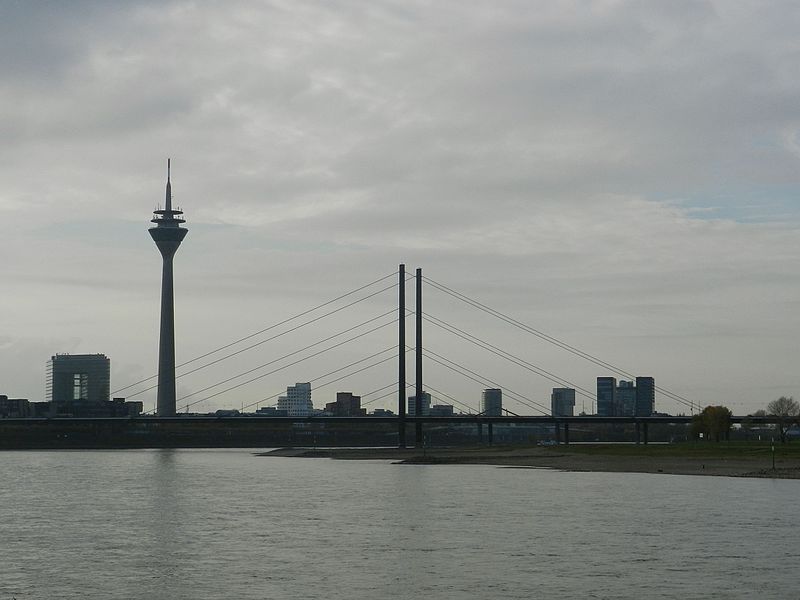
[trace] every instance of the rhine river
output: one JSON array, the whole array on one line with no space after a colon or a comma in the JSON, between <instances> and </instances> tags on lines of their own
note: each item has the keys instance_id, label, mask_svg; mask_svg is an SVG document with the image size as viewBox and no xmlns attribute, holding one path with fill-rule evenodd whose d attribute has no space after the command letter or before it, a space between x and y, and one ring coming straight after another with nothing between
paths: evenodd
<instances>
[{"instance_id":1,"label":"rhine river","mask_svg":"<svg viewBox=\"0 0 800 600\"><path fill-rule=\"evenodd\" d=\"M0 454L0 561L0 600L55 599L195 600L208 599L379 599L680 598L800 598L797 570L800 553L797 519L800 481L637 474L575 473L478 465L394 465L387 462L258 457L248 450L111 451L7 452Z\"/></svg>"}]
</instances>

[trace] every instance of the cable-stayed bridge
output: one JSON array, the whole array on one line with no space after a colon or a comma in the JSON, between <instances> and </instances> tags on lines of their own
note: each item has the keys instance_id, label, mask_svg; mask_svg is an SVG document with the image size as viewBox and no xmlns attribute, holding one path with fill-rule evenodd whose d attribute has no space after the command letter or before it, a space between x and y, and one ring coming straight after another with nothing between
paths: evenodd
<instances>
[{"instance_id":1,"label":"cable-stayed bridge","mask_svg":"<svg viewBox=\"0 0 800 600\"><path fill-rule=\"evenodd\" d=\"M534 362L527 353L505 347L470 328L470 317L458 321L454 310L443 314L436 304L423 308L422 301L430 292L494 322L497 329L506 328L537 343L535 348L547 347L603 369L603 373L633 379L633 373L547 333L458 290L423 275L420 268L412 276L401 264L399 269L275 323L268 324L177 365L176 376L179 386L177 403L178 413L197 413L211 406L232 406L243 413L276 404L278 397L285 393L285 381L308 381L316 392L335 386L355 390L370 389L360 394L364 408L381 401L396 408L401 446L405 440L405 423L414 424L418 438L426 418L406 417L406 397L421 399L424 391L441 404L450 404L470 418L486 417L472 401L452 389L452 381L461 380L471 386L502 389L506 414L497 421L487 419L481 422L531 422L548 417L551 408L511 382L540 377L559 387L573 388L578 396L594 405L596 393ZM152 394L157 387L155 374L112 391L132 399ZM691 414L698 408L693 401L663 387L655 387L661 398L669 398ZM408 306L406 288L409 283L415 288L414 303ZM414 357L413 381L408 380L406 364ZM468 346L479 359L470 361L463 357ZM501 375L493 371L498 362L507 367ZM428 343L430 332L435 330L437 343ZM266 385L275 385L273 393L263 394ZM565 435L568 441L569 425L562 419ZM413 336L409 330L407 320L414 320ZM508 376L508 368L516 372L516 378ZM646 428L644 420L636 424Z\"/></svg>"}]
</instances>

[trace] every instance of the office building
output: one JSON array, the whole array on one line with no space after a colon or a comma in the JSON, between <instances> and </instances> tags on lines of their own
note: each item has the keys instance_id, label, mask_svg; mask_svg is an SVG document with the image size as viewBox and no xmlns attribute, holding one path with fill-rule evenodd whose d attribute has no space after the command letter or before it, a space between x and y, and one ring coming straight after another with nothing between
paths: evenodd
<instances>
[{"instance_id":1,"label":"office building","mask_svg":"<svg viewBox=\"0 0 800 600\"><path fill-rule=\"evenodd\" d=\"M292 417L303 416L310 416L313 412L313 406L311 398L311 384L307 382L305 383L297 383L293 386L287 387L287 394L278 398L277 410L281 411L285 411L286 415Z\"/></svg>"},{"instance_id":2,"label":"office building","mask_svg":"<svg viewBox=\"0 0 800 600\"><path fill-rule=\"evenodd\" d=\"M575 397L576 391L572 388L553 388L551 395L551 416L555 417L560 416L574 416Z\"/></svg>"},{"instance_id":3,"label":"office building","mask_svg":"<svg viewBox=\"0 0 800 600\"><path fill-rule=\"evenodd\" d=\"M350 392L337 392L336 397L336 401L331 403L326 403L326 411L333 416L342 417L347 417L366 416L366 409L361 408L361 397L354 395Z\"/></svg>"},{"instance_id":4,"label":"office building","mask_svg":"<svg viewBox=\"0 0 800 600\"><path fill-rule=\"evenodd\" d=\"M480 414L487 416L502 416L502 389L485 389L482 393L480 408Z\"/></svg>"},{"instance_id":5,"label":"office building","mask_svg":"<svg viewBox=\"0 0 800 600\"><path fill-rule=\"evenodd\" d=\"M616 387L616 378L612 377L597 377L597 416L616 416Z\"/></svg>"},{"instance_id":6,"label":"office building","mask_svg":"<svg viewBox=\"0 0 800 600\"><path fill-rule=\"evenodd\" d=\"M634 416L636 404L636 390L633 381L628 381L620 380L616 389L616 393L615 404L616 404L615 415L626 416Z\"/></svg>"},{"instance_id":7,"label":"office building","mask_svg":"<svg viewBox=\"0 0 800 600\"><path fill-rule=\"evenodd\" d=\"M435 405L431 406L430 412L430 416L435 417L450 417L454 415L454 409L453 405L441 404L443 405Z\"/></svg>"},{"instance_id":8,"label":"office building","mask_svg":"<svg viewBox=\"0 0 800 600\"><path fill-rule=\"evenodd\" d=\"M421 401L421 412L422 416L430 416L431 400L431 394L423 391ZM407 416L416 416L416 396L410 396L407 400Z\"/></svg>"},{"instance_id":9,"label":"office building","mask_svg":"<svg viewBox=\"0 0 800 600\"><path fill-rule=\"evenodd\" d=\"M31 416L31 408L30 403L27 399L9 398L5 395L0 395L0 418L26 418Z\"/></svg>"},{"instance_id":10,"label":"office building","mask_svg":"<svg viewBox=\"0 0 800 600\"><path fill-rule=\"evenodd\" d=\"M653 377L636 377L636 389L635 412L636 416L651 416L655 411L655 383Z\"/></svg>"},{"instance_id":11,"label":"office building","mask_svg":"<svg viewBox=\"0 0 800 600\"><path fill-rule=\"evenodd\" d=\"M46 401L68 402L75 401L109 401L110 393L110 361L104 354L56 354L47 362L45 392Z\"/></svg>"}]
</instances>

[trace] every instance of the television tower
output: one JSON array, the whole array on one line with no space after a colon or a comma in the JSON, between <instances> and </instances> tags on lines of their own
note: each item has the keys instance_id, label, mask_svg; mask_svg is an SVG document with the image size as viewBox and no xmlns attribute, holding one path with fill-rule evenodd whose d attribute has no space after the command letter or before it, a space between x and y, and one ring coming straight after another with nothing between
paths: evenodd
<instances>
[{"instance_id":1,"label":"television tower","mask_svg":"<svg viewBox=\"0 0 800 600\"><path fill-rule=\"evenodd\" d=\"M173 258L188 230L179 226L186 221L180 216L184 212L172 208L170 173L170 160L168 159L165 208L155 210L151 222L157 225L148 229L163 258L162 275L158 378L157 405L157 416L176 416L175 357L174 324Z\"/></svg>"}]
</instances>

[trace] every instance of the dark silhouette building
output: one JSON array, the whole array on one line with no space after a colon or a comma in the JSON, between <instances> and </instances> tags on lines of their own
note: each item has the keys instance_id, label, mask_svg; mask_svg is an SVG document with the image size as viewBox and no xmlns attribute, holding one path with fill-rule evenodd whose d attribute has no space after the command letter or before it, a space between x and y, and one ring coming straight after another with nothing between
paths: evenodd
<instances>
[{"instance_id":1,"label":"dark silhouette building","mask_svg":"<svg viewBox=\"0 0 800 600\"><path fill-rule=\"evenodd\" d=\"M618 386L615 377L597 377L597 415L602 416L651 416L655 409L655 383L653 377L635 377L635 381L619 381Z\"/></svg>"},{"instance_id":2,"label":"dark silhouette building","mask_svg":"<svg viewBox=\"0 0 800 600\"><path fill-rule=\"evenodd\" d=\"M430 393L423 391L421 395L421 416L430 416L431 398ZM416 395L408 397L407 402L407 416L416 416Z\"/></svg>"},{"instance_id":3,"label":"dark silhouette building","mask_svg":"<svg viewBox=\"0 0 800 600\"><path fill-rule=\"evenodd\" d=\"M110 361L104 354L56 354L47 362L45 391L46 401L66 402L79 401L108 401L110 394Z\"/></svg>"},{"instance_id":4,"label":"dark silhouette building","mask_svg":"<svg viewBox=\"0 0 800 600\"><path fill-rule=\"evenodd\" d=\"M175 367L173 266L173 258L188 230L179 226L186 221L181 216L183 212L172 207L170 172L170 162L168 159L168 176L166 186L165 209L156 209L152 221L157 225L148 230L159 250L163 258L162 269L161 304L160 323L157 410L157 416L174 416L176 412Z\"/></svg>"},{"instance_id":5,"label":"dark silhouette building","mask_svg":"<svg viewBox=\"0 0 800 600\"><path fill-rule=\"evenodd\" d=\"M612 377L597 377L597 416L616 416L617 412L616 391L617 391L616 378Z\"/></svg>"},{"instance_id":6,"label":"dark silhouette building","mask_svg":"<svg viewBox=\"0 0 800 600\"><path fill-rule=\"evenodd\" d=\"M653 414L655 410L655 383L653 377L636 377L636 389L635 412L636 416L649 416Z\"/></svg>"},{"instance_id":7,"label":"dark silhouette building","mask_svg":"<svg viewBox=\"0 0 800 600\"><path fill-rule=\"evenodd\" d=\"M136 401L127 401L123 398L115 398L111 400L82 400L39 402L31 403L30 416L42 418L90 418L129 417L138 416L142 411L142 402Z\"/></svg>"},{"instance_id":8,"label":"dark silhouette building","mask_svg":"<svg viewBox=\"0 0 800 600\"><path fill-rule=\"evenodd\" d=\"M0 418L26 418L31 416L31 410L30 403L27 399L9 398L5 395L0 395Z\"/></svg>"},{"instance_id":9,"label":"dark silhouette building","mask_svg":"<svg viewBox=\"0 0 800 600\"><path fill-rule=\"evenodd\" d=\"M331 403L326 403L326 411L335 416L345 417L366 416L366 409L361 408L361 397L354 395L350 392L337 392L336 397L336 401Z\"/></svg>"},{"instance_id":10,"label":"dark silhouette building","mask_svg":"<svg viewBox=\"0 0 800 600\"><path fill-rule=\"evenodd\" d=\"M576 390L572 388L553 388L551 395L551 416L573 416L574 411Z\"/></svg>"},{"instance_id":11,"label":"dark silhouette building","mask_svg":"<svg viewBox=\"0 0 800 600\"><path fill-rule=\"evenodd\" d=\"M636 405L636 390L633 381L629 381L619 380L616 392L616 410L615 415L624 416L634 416Z\"/></svg>"},{"instance_id":12,"label":"dark silhouette building","mask_svg":"<svg viewBox=\"0 0 800 600\"><path fill-rule=\"evenodd\" d=\"M435 417L450 417L454 415L454 409L453 405L440 404L431 406L430 411L430 416Z\"/></svg>"}]
</instances>

